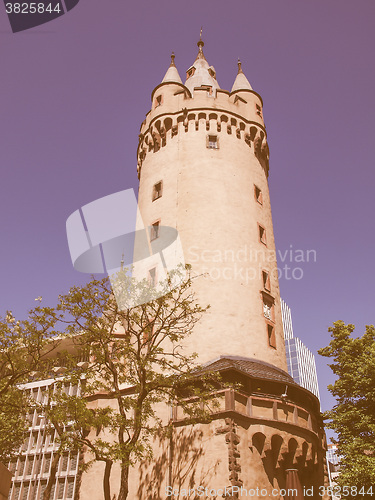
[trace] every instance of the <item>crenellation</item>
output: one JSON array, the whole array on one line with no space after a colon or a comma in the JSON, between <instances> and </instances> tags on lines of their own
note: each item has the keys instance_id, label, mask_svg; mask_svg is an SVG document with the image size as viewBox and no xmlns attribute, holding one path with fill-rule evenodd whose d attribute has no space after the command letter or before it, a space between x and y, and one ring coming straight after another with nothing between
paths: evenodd
<instances>
[{"instance_id":1,"label":"crenellation","mask_svg":"<svg viewBox=\"0 0 375 500\"><path fill-rule=\"evenodd\" d=\"M238 139L243 140L251 148L253 147L256 156L268 175L268 168L269 150L264 127L257 123L252 122L248 122L228 112L220 114L208 108L204 109L192 109L182 108L178 113L172 114L163 113L154 117L149 123L143 122L139 136L138 155L138 171L140 171L147 152L158 152L162 147L166 146L168 140L172 139L178 134L179 126L182 122L184 132L191 130L199 131L200 130L222 132L222 123L227 124L225 128L227 134L235 136Z\"/></svg>"}]
</instances>

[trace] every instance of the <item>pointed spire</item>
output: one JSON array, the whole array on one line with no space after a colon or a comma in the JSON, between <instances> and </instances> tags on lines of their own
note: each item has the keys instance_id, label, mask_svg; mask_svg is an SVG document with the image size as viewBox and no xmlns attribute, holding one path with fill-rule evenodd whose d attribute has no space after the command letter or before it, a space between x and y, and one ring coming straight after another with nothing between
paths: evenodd
<instances>
[{"instance_id":1,"label":"pointed spire","mask_svg":"<svg viewBox=\"0 0 375 500\"><path fill-rule=\"evenodd\" d=\"M202 39L202 35L203 27L202 25L200 32L200 38L198 42L197 41L197 45L199 49L198 56L197 54L196 60L201 59L205 59L205 57L203 51L204 43Z\"/></svg>"},{"instance_id":2,"label":"pointed spire","mask_svg":"<svg viewBox=\"0 0 375 500\"><path fill-rule=\"evenodd\" d=\"M183 83L182 82L177 69L174 62L175 56L174 52L172 52L171 57L171 62L169 67L162 81L162 83L168 82L181 83Z\"/></svg>"},{"instance_id":3,"label":"pointed spire","mask_svg":"<svg viewBox=\"0 0 375 500\"><path fill-rule=\"evenodd\" d=\"M200 33L200 38L197 44L199 49L197 56L193 64L187 71L187 77L185 85L190 91L193 94L195 88L203 86L211 87L214 96L216 94L216 90L221 88L220 87L216 79L216 73L213 67L209 65L204 55L203 50L204 43L202 39L202 27Z\"/></svg>"},{"instance_id":4,"label":"pointed spire","mask_svg":"<svg viewBox=\"0 0 375 500\"><path fill-rule=\"evenodd\" d=\"M242 65L240 59L238 59L238 72L232 88L231 91L232 92L239 90L253 90L248 80L243 72L242 67Z\"/></svg>"}]
</instances>

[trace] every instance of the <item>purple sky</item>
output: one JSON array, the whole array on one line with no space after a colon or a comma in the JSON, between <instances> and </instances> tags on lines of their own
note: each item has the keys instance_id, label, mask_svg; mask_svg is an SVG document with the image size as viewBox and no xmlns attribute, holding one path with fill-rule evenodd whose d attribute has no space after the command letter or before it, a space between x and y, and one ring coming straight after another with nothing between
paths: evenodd
<instances>
[{"instance_id":1,"label":"purple sky","mask_svg":"<svg viewBox=\"0 0 375 500\"><path fill-rule=\"evenodd\" d=\"M0 122L0 208L1 260L0 315L10 308L19 317L36 304L34 299L41 294L45 305L55 303L58 294L88 278L72 269L65 232L67 216L85 204L123 189L136 186L136 150L140 125L149 109L151 91L161 81L169 64L171 51L176 52L176 64L182 78L196 56L199 31L202 24L206 59L215 67L220 87L230 90L237 71L237 58L241 57L243 70L254 88L262 96L270 149L270 188L277 248L283 252L288 249L317 250L317 261L298 265L304 269L302 280L280 280L282 296L292 309L295 335L314 351L330 342L327 327L338 319L354 323L362 335L365 324L374 323L374 215L375 208L373 159L375 82L374 55L375 29L375 4L373 0L297 0L167 1L81 0L77 7L57 20L25 32L12 34L4 8L0 5L0 61L1 65ZM323 410L333 403L325 387L333 379L322 357L318 363Z\"/></svg>"}]
</instances>

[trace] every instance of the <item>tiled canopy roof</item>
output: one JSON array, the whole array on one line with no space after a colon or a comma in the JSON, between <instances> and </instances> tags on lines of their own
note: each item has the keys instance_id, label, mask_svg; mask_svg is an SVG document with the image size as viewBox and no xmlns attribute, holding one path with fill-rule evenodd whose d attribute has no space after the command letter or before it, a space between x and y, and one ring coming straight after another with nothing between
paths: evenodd
<instances>
[{"instance_id":1,"label":"tiled canopy roof","mask_svg":"<svg viewBox=\"0 0 375 500\"><path fill-rule=\"evenodd\" d=\"M233 356L222 356L219 358L209 362L204 365L204 370L220 371L232 369L239 371L254 378L274 381L298 386L290 375L286 372L268 363L249 358L244 358Z\"/></svg>"}]
</instances>

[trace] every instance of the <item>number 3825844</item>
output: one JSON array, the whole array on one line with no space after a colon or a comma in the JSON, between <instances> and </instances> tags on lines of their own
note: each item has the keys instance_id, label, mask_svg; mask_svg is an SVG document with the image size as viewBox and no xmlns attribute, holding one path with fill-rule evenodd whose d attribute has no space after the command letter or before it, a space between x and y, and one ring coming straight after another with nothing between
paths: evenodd
<instances>
[{"instance_id":1,"label":"number 3825844","mask_svg":"<svg viewBox=\"0 0 375 500\"><path fill-rule=\"evenodd\" d=\"M6 3L6 12L9 14L32 14L37 13L41 14L46 13L51 13L55 12L60 13L62 8L58 2L55 6L51 3L48 4L32 2L30 3Z\"/></svg>"}]
</instances>

